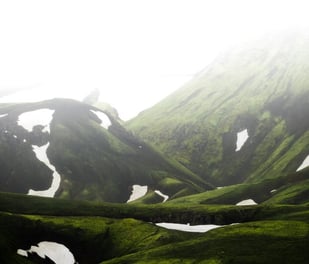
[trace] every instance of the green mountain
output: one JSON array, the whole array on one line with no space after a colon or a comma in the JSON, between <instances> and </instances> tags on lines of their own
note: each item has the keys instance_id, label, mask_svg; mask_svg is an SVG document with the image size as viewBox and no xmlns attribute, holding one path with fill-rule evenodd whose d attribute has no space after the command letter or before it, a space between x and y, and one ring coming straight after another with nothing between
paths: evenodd
<instances>
[{"instance_id":1,"label":"green mountain","mask_svg":"<svg viewBox=\"0 0 309 264\"><path fill-rule=\"evenodd\" d=\"M196 175L183 167L178 163L166 158L152 147L135 137L124 129L113 116L94 107L76 101L63 99L56 99L48 101L25 104L1 105L0 110L1 117L0 122L0 191L28 193L29 189L40 190L48 189L52 182L54 171L38 158L34 152L34 148L41 149L47 147L46 154L51 164L60 176L61 180L55 196L63 198L108 201L113 202L124 202L129 199L133 185L148 185L148 194L158 190L167 195L172 199L179 196L200 192L212 187ZM34 113L43 113L42 109L52 111L51 122L44 126L40 123L46 121L44 116L30 116ZM27 120L23 122L35 122L27 129L20 121L24 114L29 114L29 118L35 120ZM163 198L157 195L153 202L162 202ZM102 115L105 123L105 127L100 126L102 121L100 115ZM50 132L45 130L49 127ZM148 202L152 202L151 198Z\"/></svg>"},{"instance_id":2,"label":"green mountain","mask_svg":"<svg viewBox=\"0 0 309 264\"><path fill-rule=\"evenodd\" d=\"M66 99L55 99L36 103L0 104L0 263L40 264L54 262L52 254L44 258L34 251L43 243L51 243L54 253L57 242L70 251L75 259L69 263L107 263L208 263L218 264L227 263L309 263L309 167L298 169L309 153L309 118L309 35L295 33L264 38L248 47L235 49L221 56L183 87L152 108L145 111L136 118L126 123L120 120L116 110L106 103L97 102L96 91L87 97L84 103ZM163 228L157 223L181 224L187 228L195 228L199 225L220 225L211 231L192 233ZM147 194L134 202L126 203L135 185L148 185ZM54 188L54 198L40 197L25 194L50 188ZM170 197L165 203L158 191Z\"/></svg>"},{"instance_id":3,"label":"green mountain","mask_svg":"<svg viewBox=\"0 0 309 264\"><path fill-rule=\"evenodd\" d=\"M141 138L153 144L167 155L174 158L185 166L216 186L221 186L244 182L256 182L270 178L275 178L295 172L309 153L309 120L307 116L309 112L309 35L295 32L289 34L268 36L242 47L238 47L218 57L214 62L181 88L153 107L143 112L131 121L127 122L126 126ZM248 138L242 147L237 149L238 135L248 133Z\"/></svg>"}]
</instances>

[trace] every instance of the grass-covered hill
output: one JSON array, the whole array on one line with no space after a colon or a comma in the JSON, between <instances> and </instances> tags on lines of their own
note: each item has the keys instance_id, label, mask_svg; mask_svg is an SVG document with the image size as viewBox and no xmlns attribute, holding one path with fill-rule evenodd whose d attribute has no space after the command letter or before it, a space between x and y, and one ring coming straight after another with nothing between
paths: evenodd
<instances>
[{"instance_id":1,"label":"grass-covered hill","mask_svg":"<svg viewBox=\"0 0 309 264\"><path fill-rule=\"evenodd\" d=\"M244 47L238 47L222 55L184 86L153 107L143 112L125 125L137 135L153 144L166 154L175 159L216 186L221 186L244 182L257 182L265 179L277 177L295 172L298 167L309 153L309 120L307 116L309 112L309 35L295 32L287 34L280 34L263 38ZM246 129L249 137L243 146L236 151L237 134Z\"/></svg>"},{"instance_id":2,"label":"grass-covered hill","mask_svg":"<svg viewBox=\"0 0 309 264\"><path fill-rule=\"evenodd\" d=\"M308 202L297 205L281 205L269 204L254 206L202 205L193 205L189 203L175 204L168 202L158 205L139 205L103 203L28 196L18 194L0 193L0 262L5 264L14 263L50 263L34 254L29 254L27 258L17 254L18 249L27 250L43 241L49 241L64 244L73 254L76 261L81 264L114 263L234 263L307 263L309 259L308 247L309 237L309 211ZM189 233L161 228L153 224L161 221L197 224L212 224L227 225L205 233ZM234 225L228 225L232 223L239 223Z\"/></svg>"},{"instance_id":3,"label":"grass-covered hill","mask_svg":"<svg viewBox=\"0 0 309 264\"><path fill-rule=\"evenodd\" d=\"M37 158L33 150L34 146L39 147L49 144L46 152L49 160L61 177L60 187L56 193L56 197L75 199L97 200L115 202L124 202L128 200L134 184L147 185L150 192L157 189L173 198L183 195L197 193L213 187L178 163L166 158L159 152L152 147L135 137L125 129L110 115L92 106L68 99L55 99L50 101L22 104L8 104L0 106L0 191L27 193L29 189L40 190L48 189L52 181L52 170ZM30 132L17 122L23 113L32 113L44 109L54 110L50 125L50 132L40 125L42 120L33 120L37 124ZM102 127L98 112L105 116L110 121L110 126ZM158 196L159 203L163 199Z\"/></svg>"},{"instance_id":4,"label":"grass-covered hill","mask_svg":"<svg viewBox=\"0 0 309 264\"><path fill-rule=\"evenodd\" d=\"M295 205L309 202L309 167L298 172L272 179L263 180L257 183L243 183L219 188L215 190L204 192L200 194L191 195L179 198L177 198L169 203L176 204L180 204L184 203L189 204L198 204L235 205L239 202L250 199L254 200L258 204L288 204Z\"/></svg>"}]
</instances>

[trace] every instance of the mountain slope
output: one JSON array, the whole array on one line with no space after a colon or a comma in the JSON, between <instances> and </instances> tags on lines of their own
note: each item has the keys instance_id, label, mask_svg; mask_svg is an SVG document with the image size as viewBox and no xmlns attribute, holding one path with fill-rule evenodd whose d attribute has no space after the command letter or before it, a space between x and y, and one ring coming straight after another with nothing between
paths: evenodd
<instances>
[{"instance_id":1,"label":"mountain slope","mask_svg":"<svg viewBox=\"0 0 309 264\"><path fill-rule=\"evenodd\" d=\"M186 194L199 192L212 187L196 175L175 162L168 159L147 144L127 132L113 117L94 107L76 101L64 99L56 99L48 101L27 104L7 105L0 107L0 142L1 146L0 167L0 187L1 191L27 193L29 189L38 190L47 189L55 179L55 174L59 176L60 181L59 188L55 187L56 197L75 199L99 200L115 202L124 202L128 200L131 193L132 185L136 184L148 186L149 191L158 189L172 198ZM46 123L47 117L42 114L48 114L50 121Z\"/></svg>"},{"instance_id":2,"label":"mountain slope","mask_svg":"<svg viewBox=\"0 0 309 264\"><path fill-rule=\"evenodd\" d=\"M296 32L285 35L268 36L245 47L237 48L219 57L207 68L180 89L153 107L141 113L134 119L128 122L126 126L139 136L147 141L152 143L165 153L174 158L190 169L217 186L239 183L245 181L254 182L267 178L275 178L295 171L309 153L309 120L307 116L309 109L309 38L307 34ZM236 146L238 136L246 132L249 137L242 147Z\"/></svg>"},{"instance_id":3,"label":"mountain slope","mask_svg":"<svg viewBox=\"0 0 309 264\"><path fill-rule=\"evenodd\" d=\"M193 205L200 204L225 204L235 205L240 202L246 200L251 199L258 204L309 204L309 168L307 168L298 172L288 175L272 179L268 179L255 183L245 183L223 187L218 189L188 196L182 197L169 202L172 204L180 204L189 203Z\"/></svg>"}]
</instances>

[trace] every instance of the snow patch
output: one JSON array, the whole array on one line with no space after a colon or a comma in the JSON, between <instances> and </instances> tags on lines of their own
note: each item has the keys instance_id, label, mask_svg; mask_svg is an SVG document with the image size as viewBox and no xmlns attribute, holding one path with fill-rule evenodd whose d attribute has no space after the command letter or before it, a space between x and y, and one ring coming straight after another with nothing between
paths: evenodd
<instances>
[{"instance_id":1,"label":"snow patch","mask_svg":"<svg viewBox=\"0 0 309 264\"><path fill-rule=\"evenodd\" d=\"M169 196L164 194L160 191L159 190L155 190L155 193L164 198L163 202L162 203L166 202L169 198Z\"/></svg>"},{"instance_id":2,"label":"snow patch","mask_svg":"<svg viewBox=\"0 0 309 264\"><path fill-rule=\"evenodd\" d=\"M236 148L235 152L240 151L243 146L249 137L248 132L248 130L246 129L243 130L237 133L237 139Z\"/></svg>"},{"instance_id":3,"label":"snow patch","mask_svg":"<svg viewBox=\"0 0 309 264\"><path fill-rule=\"evenodd\" d=\"M271 190L270 193L273 193L278 191L275 189Z\"/></svg>"},{"instance_id":4,"label":"snow patch","mask_svg":"<svg viewBox=\"0 0 309 264\"><path fill-rule=\"evenodd\" d=\"M68 248L61 244L54 242L45 241L38 243L38 246L31 246L30 250L26 250L18 249L16 253L22 256L28 257L28 252L31 253L35 253L42 258L45 259L46 255L48 257L57 264L72 264L76 263L73 255Z\"/></svg>"},{"instance_id":5,"label":"snow patch","mask_svg":"<svg viewBox=\"0 0 309 264\"><path fill-rule=\"evenodd\" d=\"M8 114L0 114L0 118L6 117Z\"/></svg>"},{"instance_id":6,"label":"snow patch","mask_svg":"<svg viewBox=\"0 0 309 264\"><path fill-rule=\"evenodd\" d=\"M54 112L56 112L54 110L46 109L38 109L40 110L31 111L20 114L18 118L18 125L19 125L23 127L30 132L31 132L34 126L39 125L41 125L45 128L41 131L50 133L50 124L52 120Z\"/></svg>"},{"instance_id":7,"label":"snow patch","mask_svg":"<svg viewBox=\"0 0 309 264\"><path fill-rule=\"evenodd\" d=\"M47 144L40 147L33 145L32 144L33 150L38 160L42 162L53 171L53 178L51 186L49 189L41 191L37 191L30 189L28 193L28 195L33 195L47 197L54 197L54 196L60 185L61 178L59 174L56 170L54 166L50 163L49 159L47 156L47 148L49 147L49 143L47 143Z\"/></svg>"},{"instance_id":8,"label":"snow patch","mask_svg":"<svg viewBox=\"0 0 309 264\"><path fill-rule=\"evenodd\" d=\"M309 155L307 155L307 156L300 166L298 168L296 171L299 171L309 166Z\"/></svg>"},{"instance_id":9,"label":"snow patch","mask_svg":"<svg viewBox=\"0 0 309 264\"><path fill-rule=\"evenodd\" d=\"M213 229L218 228L223 226L217 225L210 225L212 224L206 225L195 225L191 226L190 224L186 224L170 223L157 223L154 225L168 229L177 230L187 232L191 232L204 233Z\"/></svg>"},{"instance_id":10,"label":"snow patch","mask_svg":"<svg viewBox=\"0 0 309 264\"><path fill-rule=\"evenodd\" d=\"M17 252L17 254L21 256L28 257L28 252L26 250L18 249Z\"/></svg>"},{"instance_id":11,"label":"snow patch","mask_svg":"<svg viewBox=\"0 0 309 264\"><path fill-rule=\"evenodd\" d=\"M17 135L13 135L14 138L17 139Z\"/></svg>"},{"instance_id":12,"label":"snow patch","mask_svg":"<svg viewBox=\"0 0 309 264\"><path fill-rule=\"evenodd\" d=\"M133 184L133 189L130 197L128 201L126 202L128 203L138 199L142 197L146 194L148 190L148 186L134 185Z\"/></svg>"},{"instance_id":13,"label":"snow patch","mask_svg":"<svg viewBox=\"0 0 309 264\"><path fill-rule=\"evenodd\" d=\"M240 202L236 204L236 206L240 206L253 205L257 205L257 203L252 199L249 199L241 201Z\"/></svg>"},{"instance_id":14,"label":"snow patch","mask_svg":"<svg viewBox=\"0 0 309 264\"><path fill-rule=\"evenodd\" d=\"M99 111L89 110L93 113L101 120L101 126L106 129L108 129L111 124L111 122L109 118L105 113Z\"/></svg>"}]
</instances>

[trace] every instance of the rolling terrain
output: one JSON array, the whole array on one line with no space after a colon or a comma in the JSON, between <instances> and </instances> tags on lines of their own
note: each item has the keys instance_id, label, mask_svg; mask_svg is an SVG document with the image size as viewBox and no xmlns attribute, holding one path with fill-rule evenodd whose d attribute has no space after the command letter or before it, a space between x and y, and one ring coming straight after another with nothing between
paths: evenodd
<instances>
[{"instance_id":1,"label":"rolling terrain","mask_svg":"<svg viewBox=\"0 0 309 264\"><path fill-rule=\"evenodd\" d=\"M97 102L98 95L95 91L82 102L66 99L54 99L36 103L0 104L0 263L40 264L47 263L65 264L192 263L222 264L229 263L309 263L309 118L309 35L296 32L285 35L269 36L247 46L237 48L222 55L184 86L159 103L128 122L120 121L116 110L108 104ZM52 253L45 258L38 248L48 245L62 256L56 260ZM141 197L126 203L138 188L147 190ZM70 251L66 256L71 260L65 262L61 250Z\"/></svg>"},{"instance_id":2,"label":"rolling terrain","mask_svg":"<svg viewBox=\"0 0 309 264\"><path fill-rule=\"evenodd\" d=\"M309 259L307 247L309 240L309 211L308 202L296 205L280 204L262 204L255 206L214 205L185 203L175 204L169 202L159 205L133 205L90 202L28 196L17 194L0 193L0 238L1 252L0 257L1 263L48 263L34 254L29 254L27 258L16 253L18 249L28 250L32 245L36 245L42 241L54 241L62 244L69 248L78 263L233 263L281 263L285 262L306 263ZM193 225L217 224L223 226L205 233L190 233L162 228L153 224L164 221L168 222L189 223Z\"/></svg>"}]
</instances>

